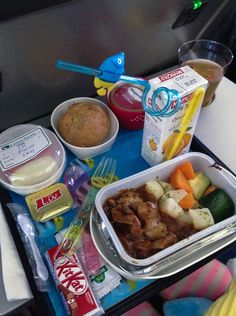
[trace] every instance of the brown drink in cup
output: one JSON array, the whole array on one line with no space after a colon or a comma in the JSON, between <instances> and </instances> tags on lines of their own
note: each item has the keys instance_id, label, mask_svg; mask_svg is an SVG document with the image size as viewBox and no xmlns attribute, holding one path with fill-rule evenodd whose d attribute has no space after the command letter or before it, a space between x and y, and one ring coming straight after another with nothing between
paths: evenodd
<instances>
[{"instance_id":1,"label":"brown drink in cup","mask_svg":"<svg viewBox=\"0 0 236 316\"><path fill-rule=\"evenodd\" d=\"M233 60L233 55L230 49L223 44L208 40L194 40L196 41L191 41L184 44L178 49L179 61L181 66L185 65L189 66L201 75L208 80L208 85L203 102L203 106L210 104L213 100L216 89L220 82L228 66Z\"/></svg>"},{"instance_id":2,"label":"brown drink in cup","mask_svg":"<svg viewBox=\"0 0 236 316\"><path fill-rule=\"evenodd\" d=\"M209 104L213 100L215 91L221 80L223 76L224 72L223 67L216 63L212 61L204 59L194 59L186 62L184 64L189 66L197 72L206 79L208 80L208 86L205 94L203 106Z\"/></svg>"}]
</instances>

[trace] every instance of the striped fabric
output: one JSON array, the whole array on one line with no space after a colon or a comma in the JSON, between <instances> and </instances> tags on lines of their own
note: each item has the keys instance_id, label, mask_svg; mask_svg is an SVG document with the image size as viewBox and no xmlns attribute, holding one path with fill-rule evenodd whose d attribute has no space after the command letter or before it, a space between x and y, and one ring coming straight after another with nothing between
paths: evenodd
<instances>
[{"instance_id":1,"label":"striped fabric","mask_svg":"<svg viewBox=\"0 0 236 316\"><path fill-rule=\"evenodd\" d=\"M207 298L211 300L215 300L219 297L224 294L228 287L232 279L231 271L223 264L217 260L212 260L212 261L192 273L166 289L160 293L162 297L168 300L176 299L177 298L194 296Z\"/></svg>"},{"instance_id":2,"label":"striped fabric","mask_svg":"<svg viewBox=\"0 0 236 316\"><path fill-rule=\"evenodd\" d=\"M146 301L138 305L132 309L125 313L120 316L160 316L160 315L153 307L149 302Z\"/></svg>"}]
</instances>

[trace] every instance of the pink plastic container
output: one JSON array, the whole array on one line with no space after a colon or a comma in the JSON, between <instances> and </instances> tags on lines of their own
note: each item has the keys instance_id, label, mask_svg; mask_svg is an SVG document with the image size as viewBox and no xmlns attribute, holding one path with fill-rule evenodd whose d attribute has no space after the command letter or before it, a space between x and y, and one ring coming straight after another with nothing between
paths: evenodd
<instances>
[{"instance_id":1,"label":"pink plastic container","mask_svg":"<svg viewBox=\"0 0 236 316\"><path fill-rule=\"evenodd\" d=\"M119 121L121 127L131 130L135 130L142 129L144 124L144 115L145 113L142 106L142 94L143 92L142 87L135 85L121 83L117 83L119 84L110 91L107 95L107 102L110 108L117 117Z\"/></svg>"}]
</instances>

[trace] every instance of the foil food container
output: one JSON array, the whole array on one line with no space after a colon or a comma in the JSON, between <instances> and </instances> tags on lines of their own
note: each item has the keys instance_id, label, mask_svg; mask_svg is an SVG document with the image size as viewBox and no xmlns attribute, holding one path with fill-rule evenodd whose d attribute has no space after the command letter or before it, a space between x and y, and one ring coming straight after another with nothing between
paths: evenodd
<instances>
[{"instance_id":1,"label":"foil food container","mask_svg":"<svg viewBox=\"0 0 236 316\"><path fill-rule=\"evenodd\" d=\"M205 154L197 153L188 153L148 169L132 176L126 178L108 186L100 190L96 197L95 204L98 213L106 228L107 233L122 261L132 267L136 266L141 268L150 266L157 263L168 265L172 261L174 262L177 257L176 272L182 268L180 267L185 265L178 253L185 255L193 250L195 251L192 259L188 257L188 267L192 263L196 262L204 258L236 240L235 228L236 224L236 214L208 228L198 232L189 237L184 239L169 247L145 259L137 259L132 257L128 254L123 246L105 213L103 206L106 199L119 193L120 190L139 187L147 181L158 177L164 181L166 181L168 177L175 167L185 160L190 160L195 170L201 170L208 176L215 185L221 188L230 195L236 206L236 178L226 170L215 163L213 159ZM214 247L210 247L209 243L214 241ZM171 269L175 272L175 266ZM217 239L219 243L219 248L217 245ZM202 251L197 251L199 247ZM197 253L198 258L195 257Z\"/></svg>"},{"instance_id":2,"label":"foil food container","mask_svg":"<svg viewBox=\"0 0 236 316\"><path fill-rule=\"evenodd\" d=\"M133 265L128 263L122 259L114 247L110 237L105 228L105 226L96 210L94 209L91 214L90 221L90 231L92 239L100 255L114 270L128 280L153 279L151 280L165 278L171 276L206 258L235 241L236 239L236 221L222 229L218 230L218 231L204 237L196 242L178 250L150 265L142 267Z\"/></svg>"}]
</instances>

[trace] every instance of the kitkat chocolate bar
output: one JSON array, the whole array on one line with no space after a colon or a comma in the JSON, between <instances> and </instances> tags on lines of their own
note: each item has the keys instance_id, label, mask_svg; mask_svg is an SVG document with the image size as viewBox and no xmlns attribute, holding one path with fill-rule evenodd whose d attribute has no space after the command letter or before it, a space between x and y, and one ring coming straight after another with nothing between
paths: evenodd
<instances>
[{"instance_id":1,"label":"kitkat chocolate bar","mask_svg":"<svg viewBox=\"0 0 236 316\"><path fill-rule=\"evenodd\" d=\"M59 250L59 246L56 246L47 251L46 256L47 262L49 267L56 286L62 298L65 307L69 315L74 316L87 316L100 315L104 312L93 292L87 277L83 269L79 259L76 253L74 252L69 256L63 255Z\"/></svg>"}]
</instances>

